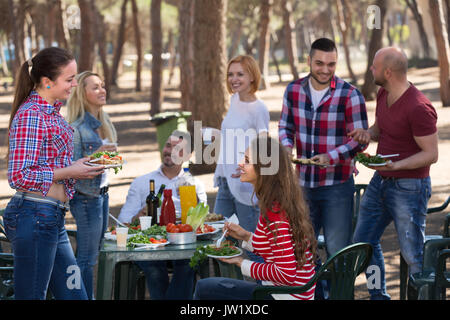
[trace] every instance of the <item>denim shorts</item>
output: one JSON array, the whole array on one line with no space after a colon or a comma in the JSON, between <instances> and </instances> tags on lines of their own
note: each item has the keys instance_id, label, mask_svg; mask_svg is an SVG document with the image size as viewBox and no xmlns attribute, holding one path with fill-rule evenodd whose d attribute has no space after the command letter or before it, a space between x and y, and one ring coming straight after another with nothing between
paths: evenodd
<instances>
[{"instance_id":1,"label":"denim shorts","mask_svg":"<svg viewBox=\"0 0 450 320\"><path fill-rule=\"evenodd\" d=\"M65 227L65 211L52 204L44 203L23 199L23 197L13 197L8 204L4 214L4 221L6 234L11 243L14 257L14 285L15 299L24 300L46 299L48 288L56 299L86 299L87 297L81 277Z\"/></svg>"}]
</instances>

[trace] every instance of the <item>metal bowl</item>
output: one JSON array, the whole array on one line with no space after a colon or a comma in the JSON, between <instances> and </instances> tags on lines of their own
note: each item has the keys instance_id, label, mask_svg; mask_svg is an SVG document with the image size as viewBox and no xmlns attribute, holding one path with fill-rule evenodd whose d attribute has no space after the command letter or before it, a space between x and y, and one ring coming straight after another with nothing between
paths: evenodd
<instances>
[{"instance_id":1,"label":"metal bowl","mask_svg":"<svg viewBox=\"0 0 450 320\"><path fill-rule=\"evenodd\" d=\"M172 244L182 244L195 243L197 239L196 238L196 233L192 231L193 232L189 232L171 233L167 232L167 240Z\"/></svg>"}]
</instances>

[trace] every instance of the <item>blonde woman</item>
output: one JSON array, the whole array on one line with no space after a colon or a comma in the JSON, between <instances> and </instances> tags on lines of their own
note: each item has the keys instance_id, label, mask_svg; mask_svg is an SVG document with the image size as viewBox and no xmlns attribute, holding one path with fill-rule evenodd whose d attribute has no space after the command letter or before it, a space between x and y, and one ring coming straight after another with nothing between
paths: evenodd
<instances>
[{"instance_id":1,"label":"blonde woman","mask_svg":"<svg viewBox=\"0 0 450 320\"><path fill-rule=\"evenodd\" d=\"M258 65L254 58L248 55L239 55L228 62L226 83L228 91L231 95L229 109L221 125L221 141L220 160L216 167L214 178L214 183L218 188L214 211L228 217L236 213L243 228L251 232L255 230L259 216L259 208L252 203L253 186L249 183L240 181L238 164L241 159L250 139L239 143L232 139L238 139L239 132L254 133L255 137L258 132L268 131L270 118L268 110L264 102L257 97L256 93L259 87L261 76ZM240 145L246 147L239 150ZM233 133L231 139L229 133Z\"/></svg>"},{"instance_id":2,"label":"blonde woman","mask_svg":"<svg viewBox=\"0 0 450 320\"><path fill-rule=\"evenodd\" d=\"M77 76L78 86L72 93L68 101L67 121L74 127L74 160L85 157L93 153L103 151L116 151L117 141L117 133L112 123L103 108L106 102L106 92L103 81L98 74L86 70ZM75 194L70 203L70 210L76 221L77 227L77 260L89 299L93 299L93 268L96 263L100 244L107 227L109 207L108 184L107 173L105 172L92 180L77 180L75 187Z\"/></svg>"}]
</instances>

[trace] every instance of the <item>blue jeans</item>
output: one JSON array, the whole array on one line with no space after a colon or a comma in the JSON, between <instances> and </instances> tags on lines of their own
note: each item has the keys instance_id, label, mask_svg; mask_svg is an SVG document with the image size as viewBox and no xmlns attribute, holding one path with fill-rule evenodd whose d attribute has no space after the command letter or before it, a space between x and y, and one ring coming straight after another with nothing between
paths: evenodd
<instances>
[{"instance_id":1,"label":"blue jeans","mask_svg":"<svg viewBox=\"0 0 450 320\"><path fill-rule=\"evenodd\" d=\"M214 212L221 214L228 218L232 216L235 213L239 220L239 225L248 231L253 232L255 231L259 218L260 211L258 206L249 206L241 203L235 199L230 190L227 181L225 177L220 177L218 182L219 188L217 194L215 203ZM262 263L264 262L263 258L251 252L245 250L245 252L249 258L253 261Z\"/></svg>"},{"instance_id":2,"label":"blue jeans","mask_svg":"<svg viewBox=\"0 0 450 320\"><path fill-rule=\"evenodd\" d=\"M427 203L431 195L431 183L429 177L421 179L384 179L376 172L372 178L366 190L361 202L359 216L354 236L353 242L370 242L374 250L370 265L376 267L375 271L379 270L380 278L377 285L376 280L368 284L371 299L391 299L386 290L384 260L380 240L386 227L394 220L401 252L409 267L410 274L418 272L422 270L423 248L425 232ZM366 271L367 279L372 279L372 274L377 275L376 273Z\"/></svg>"},{"instance_id":3,"label":"blue jeans","mask_svg":"<svg viewBox=\"0 0 450 320\"><path fill-rule=\"evenodd\" d=\"M167 266L167 261L138 261L136 263L145 273L151 300L192 300L192 298L194 287L194 280L195 272L189 265L189 260L171 260L173 267L173 276L169 284L169 278Z\"/></svg>"},{"instance_id":4,"label":"blue jeans","mask_svg":"<svg viewBox=\"0 0 450 320\"><path fill-rule=\"evenodd\" d=\"M4 221L6 234L11 243L14 256L14 287L15 299L22 300L29 300L46 299L48 288L56 299L75 300L86 300L87 296L65 227L64 211L51 204L46 204L14 197L8 204L4 214Z\"/></svg>"},{"instance_id":5,"label":"blue jeans","mask_svg":"<svg viewBox=\"0 0 450 320\"><path fill-rule=\"evenodd\" d=\"M97 197L82 194L77 192L70 202L70 209L72 214L76 221L77 227L77 262L79 267L89 300L94 299L93 270L97 262L97 259L104 233L108 225L109 199L108 193Z\"/></svg>"},{"instance_id":6,"label":"blue jeans","mask_svg":"<svg viewBox=\"0 0 450 320\"><path fill-rule=\"evenodd\" d=\"M320 234L322 227L328 256L330 256L341 249L347 246L351 243L352 235L352 221L354 201L354 181L352 176L344 183L330 186L326 186L314 188L304 188L305 196L309 207L311 220L316 236Z\"/></svg>"},{"instance_id":7,"label":"blue jeans","mask_svg":"<svg viewBox=\"0 0 450 320\"><path fill-rule=\"evenodd\" d=\"M308 204L310 212L310 216L316 237L320 234L322 228L323 232L327 255L329 257L341 249L347 246L351 243L352 235L352 223L354 200L354 180L351 176L345 183L314 188L303 188L306 200ZM315 297L317 300L328 299L328 293L329 281L319 281L316 286ZM321 262L319 258L316 262L316 272L321 266Z\"/></svg>"},{"instance_id":8,"label":"blue jeans","mask_svg":"<svg viewBox=\"0 0 450 320\"><path fill-rule=\"evenodd\" d=\"M257 285L257 283L248 281L219 277L212 277L210 278L200 279L197 283L195 290L194 296L194 300L251 300L253 297L253 292Z\"/></svg>"}]
</instances>

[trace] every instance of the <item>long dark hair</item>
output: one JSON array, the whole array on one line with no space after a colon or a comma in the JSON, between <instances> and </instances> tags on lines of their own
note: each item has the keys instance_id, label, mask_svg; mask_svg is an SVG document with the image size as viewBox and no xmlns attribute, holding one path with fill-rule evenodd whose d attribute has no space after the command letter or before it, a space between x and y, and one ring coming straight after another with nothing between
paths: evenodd
<instances>
[{"instance_id":1,"label":"long dark hair","mask_svg":"<svg viewBox=\"0 0 450 320\"><path fill-rule=\"evenodd\" d=\"M287 151L277 140L266 133L258 135L251 143L251 151L254 155L252 161L257 177L254 190L257 197L262 217L268 222L267 211L270 210L274 212L274 203L279 204L279 212L284 212L290 224L292 235L292 239L295 244L294 252L299 266L303 266L306 262L306 252L309 248L314 258L316 250L316 240L310 219L308 207ZM266 174L262 173L262 169L271 167L276 169L275 161L278 161L278 168L277 172ZM276 234L276 230L271 230L271 232Z\"/></svg>"},{"instance_id":2,"label":"long dark hair","mask_svg":"<svg viewBox=\"0 0 450 320\"><path fill-rule=\"evenodd\" d=\"M67 65L74 60L74 56L65 49L54 47L46 48L37 53L34 57L24 62L21 66L16 77L17 80L15 88L14 99L11 110L8 128L8 133L11 126L11 124L20 106L26 101L32 90L39 86L42 78L46 77L53 81L60 75L61 68ZM9 138L7 141L8 153L9 155Z\"/></svg>"}]
</instances>

